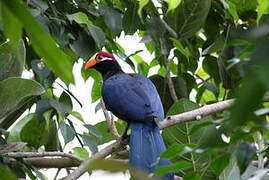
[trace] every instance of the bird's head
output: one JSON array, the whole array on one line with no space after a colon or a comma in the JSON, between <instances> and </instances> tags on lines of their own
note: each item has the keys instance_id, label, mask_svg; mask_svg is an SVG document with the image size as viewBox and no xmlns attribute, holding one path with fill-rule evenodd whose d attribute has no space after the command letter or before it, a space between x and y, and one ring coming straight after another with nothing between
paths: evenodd
<instances>
[{"instance_id":1,"label":"bird's head","mask_svg":"<svg viewBox=\"0 0 269 180\"><path fill-rule=\"evenodd\" d=\"M112 54L105 52L99 52L97 53L86 63L85 68L86 70L99 64L100 63L104 64L104 62L113 61L111 62L117 63L116 59L115 58Z\"/></svg>"},{"instance_id":2,"label":"bird's head","mask_svg":"<svg viewBox=\"0 0 269 180\"><path fill-rule=\"evenodd\" d=\"M120 66L113 55L109 53L105 52L99 52L91 58L86 64L84 68L85 68L85 70L92 68L96 69L98 71L102 74L103 78L105 79L117 73L122 72L123 72Z\"/></svg>"}]
</instances>

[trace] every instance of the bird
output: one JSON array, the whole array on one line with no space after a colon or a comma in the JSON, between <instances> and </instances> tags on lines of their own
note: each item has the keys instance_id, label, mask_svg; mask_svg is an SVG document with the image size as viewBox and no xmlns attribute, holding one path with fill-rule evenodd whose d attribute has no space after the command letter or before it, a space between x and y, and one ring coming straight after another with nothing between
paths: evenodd
<instances>
[{"instance_id":1,"label":"bird","mask_svg":"<svg viewBox=\"0 0 269 180\"><path fill-rule=\"evenodd\" d=\"M149 175L152 175L155 168L161 166L167 166L171 165L170 160L160 158L160 154L166 150L166 148L158 126L159 122L164 120L164 112L160 97L154 84L146 77L142 75L134 73L125 73L114 56L107 52L102 51L95 54L91 59L86 62L85 70L92 68L100 72L103 78L102 92L102 96L106 109L112 112L118 118L127 122L127 127L130 127L131 131L129 139L129 163L132 168L143 172ZM164 180L174 180L174 172L168 172L160 178Z\"/></svg>"}]
</instances>

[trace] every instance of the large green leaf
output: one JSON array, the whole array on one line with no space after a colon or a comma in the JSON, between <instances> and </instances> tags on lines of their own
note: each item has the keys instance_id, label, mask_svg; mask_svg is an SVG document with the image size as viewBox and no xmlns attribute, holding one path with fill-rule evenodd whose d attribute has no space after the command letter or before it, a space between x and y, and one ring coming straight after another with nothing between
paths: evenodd
<instances>
[{"instance_id":1,"label":"large green leaf","mask_svg":"<svg viewBox=\"0 0 269 180\"><path fill-rule=\"evenodd\" d=\"M48 135L47 122L38 120L36 114L32 113L26 116L17 123L11 130L10 134L8 138L8 142L26 142L28 146L36 148L36 149L45 143L47 139Z\"/></svg>"},{"instance_id":2,"label":"large green leaf","mask_svg":"<svg viewBox=\"0 0 269 180\"><path fill-rule=\"evenodd\" d=\"M12 49L11 46L12 45L8 42L4 42L6 43L0 45L0 81L5 79L9 77L17 77L21 76L23 69L25 61L25 49L24 42L21 40L18 44L16 49Z\"/></svg>"},{"instance_id":3,"label":"large green leaf","mask_svg":"<svg viewBox=\"0 0 269 180\"><path fill-rule=\"evenodd\" d=\"M42 86L38 83L36 81L18 78L9 78L5 80L0 82L0 102L1 100L0 109L0 119L1 119L14 111L25 104L28 100L34 97L42 94L45 92Z\"/></svg>"},{"instance_id":4,"label":"large green leaf","mask_svg":"<svg viewBox=\"0 0 269 180\"><path fill-rule=\"evenodd\" d=\"M253 158L256 153L256 148L246 143L240 143L237 148L236 151L235 155L237 160L237 164L240 170L240 174L243 174L251 162Z\"/></svg>"},{"instance_id":5,"label":"large green leaf","mask_svg":"<svg viewBox=\"0 0 269 180\"><path fill-rule=\"evenodd\" d=\"M5 36L10 40L10 44L14 51L17 51L18 47L20 47L19 44L18 44L21 37L22 31L22 26L21 24L10 11L4 4L0 8L2 8L1 12L2 12L3 22Z\"/></svg>"},{"instance_id":6,"label":"large green leaf","mask_svg":"<svg viewBox=\"0 0 269 180\"><path fill-rule=\"evenodd\" d=\"M26 118L26 124L24 124L20 132L20 135L21 141L26 142L28 146L38 148L46 143L48 136L48 130L47 121L40 121L35 114L29 114ZM28 120L29 118L29 122Z\"/></svg>"},{"instance_id":7,"label":"large green leaf","mask_svg":"<svg viewBox=\"0 0 269 180\"><path fill-rule=\"evenodd\" d=\"M100 48L104 46L105 44L105 35L102 29L96 26L90 25L92 26L88 26L89 32L90 30L91 35L95 41L99 46Z\"/></svg>"},{"instance_id":8,"label":"large green leaf","mask_svg":"<svg viewBox=\"0 0 269 180\"><path fill-rule=\"evenodd\" d=\"M65 145L74 139L76 133L73 128L72 128L63 121L60 123L60 127L61 133L64 139Z\"/></svg>"},{"instance_id":9,"label":"large green leaf","mask_svg":"<svg viewBox=\"0 0 269 180\"><path fill-rule=\"evenodd\" d=\"M178 7L172 12L172 11L166 16L165 17L166 22L178 33L180 38L189 38L191 37L201 29L204 24L205 21L211 6L211 0L182 0L182 1Z\"/></svg>"},{"instance_id":10,"label":"large green leaf","mask_svg":"<svg viewBox=\"0 0 269 180\"><path fill-rule=\"evenodd\" d=\"M200 129L195 131L194 133L190 133L193 127L202 123L209 121L211 121L211 117L207 117L200 121L188 122L180 124L164 129L162 134L165 142L169 147L173 144L177 144L182 145L193 147L198 146L201 142L206 131L207 131L207 127L200 128ZM207 165L210 161L210 157L206 155L197 154L193 152L186 153L185 148L177 147L175 145L175 152L178 158L176 162L182 160L186 160L192 163L192 167L197 170L198 174L202 174L205 179L210 179L215 177ZM171 107L168 111L167 115L172 115L181 113L195 109L196 109L200 106L192 102L187 99L182 98ZM182 171L185 173L192 170ZM203 172L208 172L206 173L203 175Z\"/></svg>"},{"instance_id":11,"label":"large green leaf","mask_svg":"<svg viewBox=\"0 0 269 180\"><path fill-rule=\"evenodd\" d=\"M117 11L107 6L101 6L101 10L104 16L104 19L107 26L109 28L117 35L121 32L122 28L122 15Z\"/></svg>"},{"instance_id":12,"label":"large green leaf","mask_svg":"<svg viewBox=\"0 0 269 180\"><path fill-rule=\"evenodd\" d=\"M130 35L134 34L137 30L141 22L140 23L140 18L137 12L138 8L138 4L136 3L128 3L127 5L127 9L123 17L122 24L123 22L123 27L125 34Z\"/></svg>"},{"instance_id":13,"label":"large green leaf","mask_svg":"<svg viewBox=\"0 0 269 180\"><path fill-rule=\"evenodd\" d=\"M72 73L72 68L71 59L64 52L60 50L55 41L45 32L37 21L27 9L21 0L12 0L10 1L2 1L6 6L21 23L26 31L32 45L37 53L46 63L52 70L53 72L65 81L69 83L74 82Z\"/></svg>"}]
</instances>

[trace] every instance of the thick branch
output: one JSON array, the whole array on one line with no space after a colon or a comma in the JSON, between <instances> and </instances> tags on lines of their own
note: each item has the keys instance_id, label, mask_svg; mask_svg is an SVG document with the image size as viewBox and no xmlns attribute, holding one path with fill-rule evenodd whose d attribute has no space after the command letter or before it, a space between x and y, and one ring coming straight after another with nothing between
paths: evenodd
<instances>
[{"instance_id":1,"label":"thick branch","mask_svg":"<svg viewBox=\"0 0 269 180\"><path fill-rule=\"evenodd\" d=\"M59 158L51 157L47 158L41 157L36 157L32 158L24 158L23 160L28 163L37 168L41 168L39 169L46 168L65 168L78 167L81 163L82 162L76 161L72 160L74 159L64 158ZM15 159L11 158L6 161L8 164L19 165L22 163L20 162ZM109 158L109 160L113 160L115 162L120 162L126 164L127 167L128 165L128 160L118 159L113 159Z\"/></svg>"},{"instance_id":2,"label":"thick branch","mask_svg":"<svg viewBox=\"0 0 269 180\"><path fill-rule=\"evenodd\" d=\"M25 161L33 166L37 168L63 168L74 167L78 167L81 163L82 162L76 161L72 160L74 159L66 158L49 158L39 157L35 157L33 158L24 158L24 162ZM14 159L9 159L7 163L13 164L17 165L21 163L19 162Z\"/></svg>"},{"instance_id":3,"label":"thick branch","mask_svg":"<svg viewBox=\"0 0 269 180\"><path fill-rule=\"evenodd\" d=\"M82 159L72 154L60 152L7 152L9 153L4 153L0 154L0 156L11 157L17 158L20 157L25 158L40 157L57 156L63 157L75 160L79 162L83 161L82 160Z\"/></svg>"},{"instance_id":4,"label":"thick branch","mask_svg":"<svg viewBox=\"0 0 269 180\"><path fill-rule=\"evenodd\" d=\"M170 126L188 121L199 120L204 117L224 110L228 108L233 104L234 100L235 99L231 99L229 100L223 101L204 106L200 108L190 111L175 115L169 116L164 120L165 121L160 122L159 127L162 129Z\"/></svg>"}]
</instances>

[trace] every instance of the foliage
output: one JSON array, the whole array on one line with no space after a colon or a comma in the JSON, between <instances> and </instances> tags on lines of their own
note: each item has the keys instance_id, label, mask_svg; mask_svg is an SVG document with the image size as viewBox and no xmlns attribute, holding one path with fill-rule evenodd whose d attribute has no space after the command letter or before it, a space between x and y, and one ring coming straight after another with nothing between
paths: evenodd
<instances>
[{"instance_id":1,"label":"foliage","mask_svg":"<svg viewBox=\"0 0 269 180\"><path fill-rule=\"evenodd\" d=\"M73 154L85 159L98 151L97 146L111 141L113 137L107 131L107 125L104 121L94 125L84 121L81 113L73 111L73 102L78 100L68 87L75 81L71 70L80 57L86 62L98 50L105 50L114 54L122 61L126 63L136 72L147 76L152 68L157 68L157 72L149 78L154 82L158 90L167 115L176 114L195 109L201 104L208 104L236 97L233 107L227 110L202 119L198 122L189 122L164 129L163 135L168 148L161 156L171 159L174 163L169 167L161 167L155 171L156 176L172 170L185 179L224 179L246 179L251 176L262 177L268 170L251 165L252 160L257 160L263 149L257 149L257 132L261 133L264 140L268 137L268 103L264 103L264 96L269 89L268 79L269 75L269 66L267 58L269 57L269 0L112 0L75 0L71 1L51 0L0 0L0 122L1 128L0 146L12 142L27 142L27 146L20 151L26 151L30 149L52 151L60 150L67 144L77 139L82 147L73 147ZM140 54L142 49L127 55L124 48L127 44L119 44L117 40L120 36L138 34L147 51L152 54L153 59L144 59ZM13 167L0 157L0 169L6 177L15 178L15 176L23 178L26 174L33 179L42 174L28 165ZM100 101L102 79L96 71L85 71L82 66L81 73L84 79L92 78L94 82L91 92L92 102ZM169 69L179 101L174 102L169 91L166 75ZM57 77L61 79L67 87L59 97L54 92ZM84 127L84 131L77 131L70 117L80 120ZM23 70L33 71L33 80L20 78ZM120 133L125 125L120 121L115 122ZM111 164L104 168L113 171L124 171L123 167L111 169ZM23 114L27 109L31 109L31 113ZM95 166L100 168L103 161ZM268 150L268 140L264 145ZM60 142L59 133L64 141ZM100 102L95 109L100 109ZM12 124L18 121L10 130ZM10 133L4 133L7 129Z\"/></svg>"}]
</instances>

